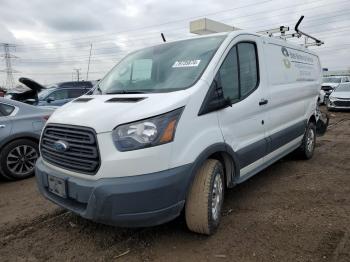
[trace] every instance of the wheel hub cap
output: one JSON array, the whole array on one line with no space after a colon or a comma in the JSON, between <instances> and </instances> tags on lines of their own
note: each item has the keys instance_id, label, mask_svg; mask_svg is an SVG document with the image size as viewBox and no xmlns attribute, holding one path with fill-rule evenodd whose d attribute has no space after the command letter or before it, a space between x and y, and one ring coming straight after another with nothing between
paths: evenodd
<instances>
[{"instance_id":1,"label":"wheel hub cap","mask_svg":"<svg viewBox=\"0 0 350 262\"><path fill-rule=\"evenodd\" d=\"M310 129L307 137L307 148L310 153L313 149L314 145L314 136L315 138L314 130L312 129Z\"/></svg>"},{"instance_id":2,"label":"wheel hub cap","mask_svg":"<svg viewBox=\"0 0 350 262\"><path fill-rule=\"evenodd\" d=\"M11 172L19 176L24 176L29 174L34 170L36 159L37 161L38 155L37 151L33 147L26 145L20 145L11 150L7 157L6 161L7 167Z\"/></svg>"},{"instance_id":3,"label":"wheel hub cap","mask_svg":"<svg viewBox=\"0 0 350 262\"><path fill-rule=\"evenodd\" d=\"M219 173L218 172L215 176L213 188L212 193L212 218L215 220L217 220L219 216L221 209L221 204L223 197L223 185L221 177Z\"/></svg>"}]
</instances>

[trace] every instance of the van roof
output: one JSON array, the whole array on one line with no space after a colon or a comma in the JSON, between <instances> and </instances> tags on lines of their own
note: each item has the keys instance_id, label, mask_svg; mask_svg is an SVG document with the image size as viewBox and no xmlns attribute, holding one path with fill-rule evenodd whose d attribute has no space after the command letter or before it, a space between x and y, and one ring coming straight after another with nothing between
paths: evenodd
<instances>
[{"instance_id":1,"label":"van roof","mask_svg":"<svg viewBox=\"0 0 350 262\"><path fill-rule=\"evenodd\" d=\"M263 35L258 33L240 29L241 30L237 30L229 32L216 33L204 35L198 35L176 40L175 41L171 41L168 43L172 43L185 40L193 39L197 39L210 37L221 36L226 36L231 39L239 35L246 34L257 36L262 38L268 43L281 45L301 51L309 53L313 55L318 56L314 51L309 49L302 45L290 42L290 41L285 40L275 37L271 37ZM162 43L165 44L167 43Z\"/></svg>"}]
</instances>

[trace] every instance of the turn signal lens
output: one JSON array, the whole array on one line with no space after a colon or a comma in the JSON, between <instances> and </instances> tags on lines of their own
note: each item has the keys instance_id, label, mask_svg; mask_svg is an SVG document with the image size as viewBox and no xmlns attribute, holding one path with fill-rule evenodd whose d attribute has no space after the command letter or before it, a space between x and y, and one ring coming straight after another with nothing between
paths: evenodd
<instances>
[{"instance_id":1,"label":"turn signal lens","mask_svg":"<svg viewBox=\"0 0 350 262\"><path fill-rule=\"evenodd\" d=\"M166 143L172 141L174 136L176 124L177 120L172 120L167 126L160 140L160 143Z\"/></svg>"}]
</instances>

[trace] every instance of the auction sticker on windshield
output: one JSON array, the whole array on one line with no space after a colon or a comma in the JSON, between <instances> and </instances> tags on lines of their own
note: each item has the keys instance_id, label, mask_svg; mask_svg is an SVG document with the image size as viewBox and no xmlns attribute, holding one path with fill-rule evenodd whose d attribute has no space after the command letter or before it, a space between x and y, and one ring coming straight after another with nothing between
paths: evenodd
<instances>
[{"instance_id":1,"label":"auction sticker on windshield","mask_svg":"<svg viewBox=\"0 0 350 262\"><path fill-rule=\"evenodd\" d=\"M196 67L200 64L201 60L184 60L182 61L175 61L175 62L172 67L175 68L192 67Z\"/></svg>"}]
</instances>

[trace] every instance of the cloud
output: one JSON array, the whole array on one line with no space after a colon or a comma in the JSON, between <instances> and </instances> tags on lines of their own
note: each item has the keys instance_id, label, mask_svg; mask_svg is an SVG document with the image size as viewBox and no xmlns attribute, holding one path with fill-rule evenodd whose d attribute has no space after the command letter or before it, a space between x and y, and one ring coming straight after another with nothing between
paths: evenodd
<instances>
[{"instance_id":1,"label":"cloud","mask_svg":"<svg viewBox=\"0 0 350 262\"><path fill-rule=\"evenodd\" d=\"M318 48L311 48L319 51L323 66L337 69L349 67L349 54L350 42L349 30L350 24L349 13L350 2L345 0L298 0L294 1L262 0L223 0L219 1L209 0L193 1L183 0L171 1L149 0L87 0L83 1L75 0L66 1L58 0L30 0L26 1L18 0L0 0L0 42L9 42L18 44L15 54L20 58L13 62L13 67L22 73L16 77L29 75L38 80L47 83L72 79L73 68L79 68L86 72L91 43L93 45L90 70L92 78L100 78L123 56L130 51L161 42L160 33L164 33L168 41L185 38L190 36L188 27L189 21L202 16L206 14L210 18L254 31L287 25L293 27L300 15L306 15L301 27L307 32L311 32L326 42L325 46ZM0 74L0 85L4 82L5 74Z\"/></svg>"}]
</instances>

